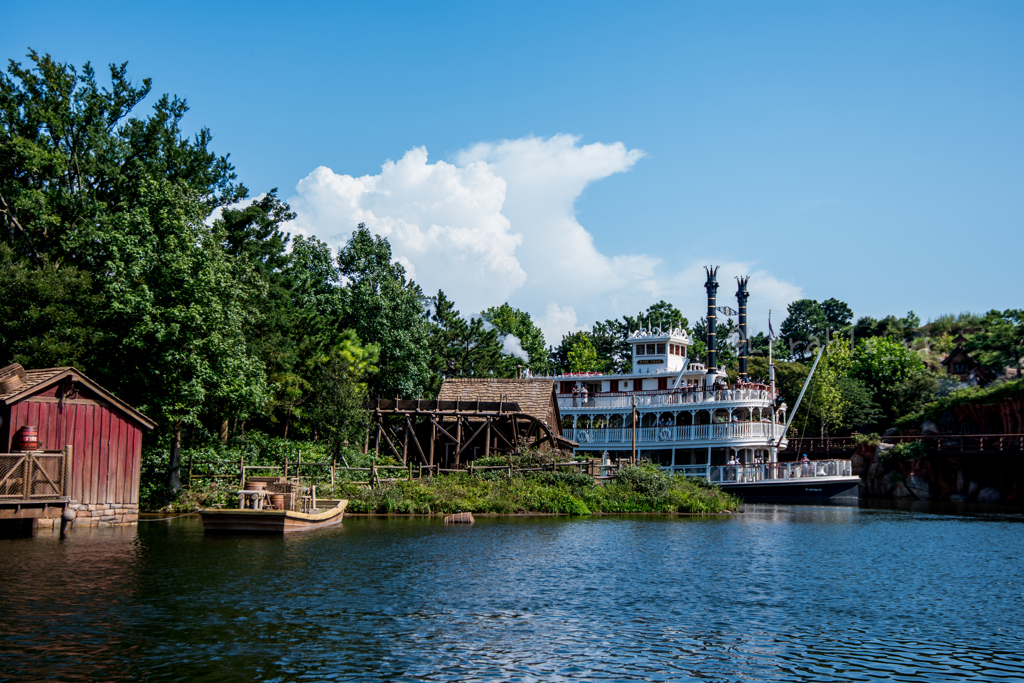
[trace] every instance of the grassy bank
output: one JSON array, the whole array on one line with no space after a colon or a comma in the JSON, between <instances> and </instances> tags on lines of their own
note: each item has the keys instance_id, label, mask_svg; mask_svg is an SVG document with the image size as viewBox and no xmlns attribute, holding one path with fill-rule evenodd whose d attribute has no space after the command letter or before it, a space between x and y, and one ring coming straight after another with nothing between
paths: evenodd
<instances>
[{"instance_id":1,"label":"grassy bank","mask_svg":"<svg viewBox=\"0 0 1024 683\"><path fill-rule=\"evenodd\" d=\"M442 514L462 511L504 514L537 512L571 514L664 512L712 514L739 509L739 499L700 482L665 475L654 466L624 468L614 481L597 485L589 475L563 472L546 472L512 476L502 473L474 476L459 474L386 484L373 489L351 485L339 485L334 495L349 499L349 511L355 513Z\"/></svg>"},{"instance_id":2,"label":"grassy bank","mask_svg":"<svg viewBox=\"0 0 1024 683\"><path fill-rule=\"evenodd\" d=\"M564 469L550 471L554 463L572 460L572 453L529 451L520 454L477 459L475 466L512 466L516 471L511 476L507 470L467 472L381 483L372 488L356 481L368 479L368 472L338 470L332 490L328 468L313 466L302 469L302 483L316 485L318 498L348 498L351 513L410 514L447 514L461 511L502 514L541 513L584 515L599 513L685 513L710 514L739 509L740 500L700 481L666 475L653 465L622 468L614 480L598 484L589 475ZM165 475L159 474L161 462L151 454L152 486L143 486L143 510L181 513L216 505L235 506L238 487L238 458L244 457L246 464L282 465L287 456L294 467L297 457L297 446L303 447L303 463L329 461L329 456L305 444L256 443L252 442L217 450L188 452L182 464L216 461L216 465L205 466L203 471L218 474L221 478L197 479L177 493L165 486ZM394 459L370 454L346 453L346 462L353 468L397 464ZM404 476L399 472L390 471L396 477Z\"/></svg>"}]
</instances>

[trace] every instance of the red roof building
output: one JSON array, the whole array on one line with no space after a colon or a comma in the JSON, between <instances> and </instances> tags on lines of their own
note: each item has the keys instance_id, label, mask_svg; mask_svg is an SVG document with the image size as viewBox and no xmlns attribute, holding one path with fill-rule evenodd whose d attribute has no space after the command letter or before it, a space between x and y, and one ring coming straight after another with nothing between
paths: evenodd
<instances>
[{"instance_id":1,"label":"red roof building","mask_svg":"<svg viewBox=\"0 0 1024 683\"><path fill-rule=\"evenodd\" d=\"M17 363L0 371L0 518L38 519L41 525L48 526L67 509L75 512L74 525L103 525L135 522L137 518L143 429L153 429L154 422L71 366L26 371ZM39 434L35 442L28 441L35 434Z\"/></svg>"}]
</instances>

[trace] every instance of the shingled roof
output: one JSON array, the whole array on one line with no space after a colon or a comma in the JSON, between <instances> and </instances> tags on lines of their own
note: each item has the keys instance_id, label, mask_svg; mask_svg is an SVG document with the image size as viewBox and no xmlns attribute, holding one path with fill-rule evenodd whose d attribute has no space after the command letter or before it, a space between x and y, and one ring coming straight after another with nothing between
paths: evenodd
<instances>
[{"instance_id":1,"label":"shingled roof","mask_svg":"<svg viewBox=\"0 0 1024 683\"><path fill-rule=\"evenodd\" d=\"M149 429L155 428L156 423L114 395L73 367L60 367L30 370L24 370L20 364L16 363L0 369L0 403L8 405L31 396L59 381L68 378L87 387L98 395L130 416Z\"/></svg>"},{"instance_id":2,"label":"shingled roof","mask_svg":"<svg viewBox=\"0 0 1024 683\"><path fill-rule=\"evenodd\" d=\"M541 420L550 428L561 434L560 426L561 418L558 409L554 380L539 378L515 379L480 378L456 378L444 380L438 399L449 401L461 400L498 401L515 401L523 412Z\"/></svg>"}]
</instances>

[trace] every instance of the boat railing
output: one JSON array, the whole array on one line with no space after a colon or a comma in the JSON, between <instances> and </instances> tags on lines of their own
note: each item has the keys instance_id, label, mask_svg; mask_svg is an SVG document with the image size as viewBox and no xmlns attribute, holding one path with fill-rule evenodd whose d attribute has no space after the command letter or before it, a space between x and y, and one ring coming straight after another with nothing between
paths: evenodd
<instances>
[{"instance_id":1,"label":"boat railing","mask_svg":"<svg viewBox=\"0 0 1024 683\"><path fill-rule=\"evenodd\" d=\"M752 401L769 401L769 391L759 388L736 388L716 390L699 390L685 389L664 391L612 392L593 393L580 395L558 394L559 409L584 408L632 408L634 398L638 407L665 406L678 406L719 402Z\"/></svg>"},{"instance_id":2,"label":"boat railing","mask_svg":"<svg viewBox=\"0 0 1024 683\"><path fill-rule=\"evenodd\" d=\"M677 425L642 427L637 429L637 442L642 444L682 442L762 439L766 440L772 437L772 424L768 422L733 422L729 423L694 425ZM562 430L565 437L580 444L581 447L594 444L615 444L632 442L632 428L571 428ZM783 425L775 424L775 438L781 437L783 430Z\"/></svg>"},{"instance_id":3,"label":"boat railing","mask_svg":"<svg viewBox=\"0 0 1024 683\"><path fill-rule=\"evenodd\" d=\"M804 462L772 463L745 463L711 466L707 472L709 480L714 483L750 483L764 481L810 479L825 477L844 476L852 476L852 466L850 460L829 459Z\"/></svg>"}]
</instances>

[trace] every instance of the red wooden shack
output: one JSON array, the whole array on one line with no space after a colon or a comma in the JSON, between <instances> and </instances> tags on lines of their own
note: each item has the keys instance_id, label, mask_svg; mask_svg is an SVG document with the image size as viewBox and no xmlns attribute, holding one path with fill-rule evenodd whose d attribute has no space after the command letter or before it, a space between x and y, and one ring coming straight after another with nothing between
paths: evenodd
<instances>
[{"instance_id":1,"label":"red wooden shack","mask_svg":"<svg viewBox=\"0 0 1024 683\"><path fill-rule=\"evenodd\" d=\"M0 369L0 518L35 518L42 526L52 525L66 508L75 512L74 526L133 523L137 520L143 429L153 429L154 422L72 367L27 370L16 364ZM24 427L37 427L39 443L32 449L21 444ZM45 459L62 457L60 466Z\"/></svg>"}]
</instances>

